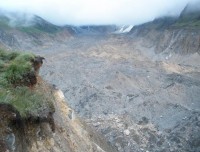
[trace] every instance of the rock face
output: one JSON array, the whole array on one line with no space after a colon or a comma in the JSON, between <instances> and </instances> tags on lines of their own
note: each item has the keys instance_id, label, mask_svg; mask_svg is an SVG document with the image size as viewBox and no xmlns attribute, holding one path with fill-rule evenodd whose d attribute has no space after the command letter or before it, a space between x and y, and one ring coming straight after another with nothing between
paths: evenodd
<instances>
[{"instance_id":1,"label":"rock face","mask_svg":"<svg viewBox=\"0 0 200 152\"><path fill-rule=\"evenodd\" d=\"M137 26L133 28L129 34L133 37L140 37L143 42L142 46L143 45L150 48L154 47L157 54L182 54L180 55L187 54L200 53L200 35L199 31L200 27L199 20L200 22L200 7L199 2L194 2L196 3L191 3L186 6L182 12L179 17L175 18L176 17L166 17L155 19L154 21Z\"/></svg>"},{"instance_id":2,"label":"rock face","mask_svg":"<svg viewBox=\"0 0 200 152\"><path fill-rule=\"evenodd\" d=\"M163 27L158 24L157 25L157 21L153 21L155 22L144 24L144 25L133 28L133 29L130 34L133 37L141 38L144 46L150 48L154 47L155 49L155 53L160 54L160 53L165 54L178 54L183 55L197 53L195 52L200 53L200 43L199 30L195 29L176 28L171 26ZM154 26L153 28L151 27Z\"/></svg>"},{"instance_id":3,"label":"rock face","mask_svg":"<svg viewBox=\"0 0 200 152\"><path fill-rule=\"evenodd\" d=\"M36 56L32 61L33 66L34 70L37 75L39 74L40 67L42 66L43 62L43 61L45 58L40 56Z\"/></svg>"},{"instance_id":4,"label":"rock face","mask_svg":"<svg viewBox=\"0 0 200 152\"><path fill-rule=\"evenodd\" d=\"M0 111L1 117L0 115L1 121L0 129L1 139L1 145L0 149L2 152L11 151L22 151L24 147L25 138L24 133L24 125L22 121L21 117L19 113L15 108L8 104L0 104ZM17 145L18 144L20 145Z\"/></svg>"},{"instance_id":5,"label":"rock face","mask_svg":"<svg viewBox=\"0 0 200 152\"><path fill-rule=\"evenodd\" d=\"M145 47L150 47L148 48L155 47L155 51L158 55L160 53L171 54L187 54L200 53L200 49L199 42L200 44L199 30L179 29L171 29L155 30L151 30L143 28L139 29L138 28L134 34L135 35L133 36L140 37L143 39Z\"/></svg>"}]
</instances>

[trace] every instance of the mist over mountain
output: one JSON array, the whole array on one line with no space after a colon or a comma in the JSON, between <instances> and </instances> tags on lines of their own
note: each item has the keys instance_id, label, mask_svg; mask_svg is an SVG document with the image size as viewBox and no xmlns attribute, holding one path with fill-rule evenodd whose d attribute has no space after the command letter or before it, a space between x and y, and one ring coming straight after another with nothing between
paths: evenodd
<instances>
[{"instance_id":1,"label":"mist over mountain","mask_svg":"<svg viewBox=\"0 0 200 152\"><path fill-rule=\"evenodd\" d=\"M115 24L120 25L135 25L150 21L156 18L163 16L179 16L184 7L189 3L193 3L200 0L151 0L147 1L143 0L134 0L136 1L128 0L118 0L117 2L114 0L106 1L108 0L97 1L99 0L83 0L85 1L79 0L72 1L66 0L68 1L60 0L56 1L50 0L41 0L43 1L35 0L36 1L28 0L19 0L21 1L7 0L6 1L0 0L0 9L7 11L17 12L37 15L54 24L59 25L111 25Z\"/></svg>"},{"instance_id":2,"label":"mist over mountain","mask_svg":"<svg viewBox=\"0 0 200 152\"><path fill-rule=\"evenodd\" d=\"M193 3L188 3L182 12L181 11L180 17L181 19L186 20L194 20L192 19L200 20L200 1Z\"/></svg>"}]
</instances>

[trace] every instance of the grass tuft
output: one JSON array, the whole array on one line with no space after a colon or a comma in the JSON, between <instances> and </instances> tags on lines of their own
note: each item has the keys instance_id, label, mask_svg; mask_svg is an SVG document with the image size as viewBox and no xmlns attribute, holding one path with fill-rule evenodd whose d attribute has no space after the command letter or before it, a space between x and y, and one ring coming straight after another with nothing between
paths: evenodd
<instances>
[{"instance_id":1,"label":"grass tuft","mask_svg":"<svg viewBox=\"0 0 200 152\"><path fill-rule=\"evenodd\" d=\"M22 82L26 73L34 72L31 61L36 56L30 53L8 52L4 50L0 50L0 103L5 103L10 104L16 108L19 112L22 117L25 118L29 116L37 116L46 109L52 110L53 108L52 104L54 99L53 95L47 94L47 93L45 89L41 87L37 87L37 89L31 89L28 87L21 85L12 86L17 83Z\"/></svg>"},{"instance_id":2,"label":"grass tuft","mask_svg":"<svg viewBox=\"0 0 200 152\"><path fill-rule=\"evenodd\" d=\"M33 71L31 60L33 60L35 56L33 54L29 53L9 52L11 53L6 52L2 50L0 52L0 66L3 68L1 68L4 73L5 78L9 84L19 84L24 79L24 75L28 73L29 72Z\"/></svg>"}]
</instances>

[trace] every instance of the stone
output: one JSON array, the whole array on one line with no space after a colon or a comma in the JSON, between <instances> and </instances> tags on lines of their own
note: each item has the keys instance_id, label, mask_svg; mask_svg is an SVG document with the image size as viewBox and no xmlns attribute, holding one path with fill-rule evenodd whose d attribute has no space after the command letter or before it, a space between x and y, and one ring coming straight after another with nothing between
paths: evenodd
<instances>
[{"instance_id":1,"label":"stone","mask_svg":"<svg viewBox=\"0 0 200 152\"><path fill-rule=\"evenodd\" d=\"M68 114L68 118L72 120L76 119L75 118L75 115L73 110L71 109L69 109Z\"/></svg>"},{"instance_id":2,"label":"stone","mask_svg":"<svg viewBox=\"0 0 200 152\"><path fill-rule=\"evenodd\" d=\"M130 135L130 132L127 128L125 131L124 129L124 134L128 136Z\"/></svg>"}]
</instances>

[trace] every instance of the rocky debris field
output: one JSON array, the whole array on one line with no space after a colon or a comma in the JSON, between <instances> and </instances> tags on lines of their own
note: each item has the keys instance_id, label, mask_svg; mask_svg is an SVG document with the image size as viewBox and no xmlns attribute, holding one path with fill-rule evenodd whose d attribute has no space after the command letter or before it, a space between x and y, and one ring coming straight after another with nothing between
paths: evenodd
<instances>
[{"instance_id":1,"label":"rocky debris field","mask_svg":"<svg viewBox=\"0 0 200 152\"><path fill-rule=\"evenodd\" d=\"M145 40L141 38L137 38L121 35L111 35L103 36L93 35L89 36L79 35L80 36L71 38L61 45L55 44L54 47L47 47L37 52L47 59L41 72L44 78L49 82L54 84L63 91L66 98L71 106L79 116L86 120L90 126L105 136L107 140L121 152L164 151L168 151L195 152L200 150L200 127L199 123L200 117L200 64L199 59L200 57L198 53L180 54L174 53L173 51L156 54L155 47L151 47L144 44Z\"/></svg>"}]
</instances>

